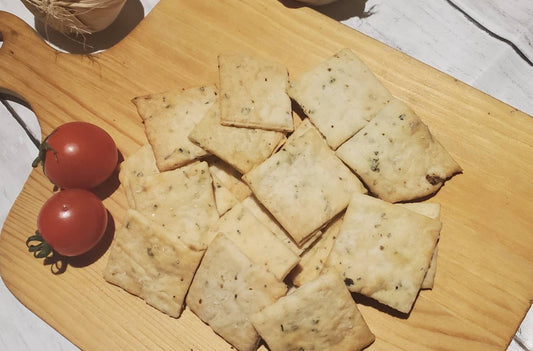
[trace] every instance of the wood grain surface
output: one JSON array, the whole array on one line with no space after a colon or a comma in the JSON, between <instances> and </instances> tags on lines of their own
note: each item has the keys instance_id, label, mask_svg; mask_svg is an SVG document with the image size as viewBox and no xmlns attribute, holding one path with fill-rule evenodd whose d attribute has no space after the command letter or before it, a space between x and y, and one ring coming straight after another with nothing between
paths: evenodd
<instances>
[{"instance_id":1,"label":"wood grain surface","mask_svg":"<svg viewBox=\"0 0 533 351\"><path fill-rule=\"evenodd\" d=\"M125 158L147 139L131 98L148 93L217 82L217 55L221 53L246 52L279 61L287 66L291 76L295 77L344 47L352 48L394 94L409 103L463 168L463 173L452 178L431 200L441 203L443 227L439 249L439 261L434 290L421 292L409 316L398 315L368 300L355 298L377 340L368 350L505 350L533 298L533 185L533 119L528 116L425 65L313 11L292 2L241 0L162 0L128 37L104 53L88 56L59 53L49 47L24 23L8 13L0 12L0 31L3 44L0 49L0 89L26 100L35 111L45 136L61 123L73 120L85 120L101 126L111 133ZM104 281L101 272L107 260L107 249L125 214L126 199L115 177L98 189L112 217L105 239L90 255L70 260L60 273L52 274L56 266L35 259L27 251L24 240L35 231L37 212L54 189L39 169L35 168L9 214L0 237L0 273L7 286L19 300L83 350L121 349L228 350L232 348L187 309L179 320L173 319L146 305L143 301Z\"/></svg>"}]
</instances>

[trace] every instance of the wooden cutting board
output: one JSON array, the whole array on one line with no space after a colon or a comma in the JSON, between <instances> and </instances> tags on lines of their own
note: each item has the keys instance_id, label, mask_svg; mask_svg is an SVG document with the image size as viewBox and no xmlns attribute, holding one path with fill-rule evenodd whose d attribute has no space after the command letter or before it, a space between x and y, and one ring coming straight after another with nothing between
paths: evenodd
<instances>
[{"instance_id":1,"label":"wooden cutting board","mask_svg":"<svg viewBox=\"0 0 533 351\"><path fill-rule=\"evenodd\" d=\"M504 350L515 332L533 297L533 119L526 115L448 76L296 3L273 0L162 0L128 37L104 53L89 56L59 53L44 44L28 26L14 16L0 12L0 32L4 41L0 51L0 88L29 102L38 118L45 136L61 123L73 120L85 120L101 126L111 133L125 158L146 140L140 119L130 99L142 94L217 82L217 55L221 53L247 52L284 63L294 78L344 47L352 48L395 95L410 104L465 170L451 180L431 199L441 203L443 227L440 243L438 267L434 290L421 292L409 317L397 315L369 301L358 301L360 309L377 339L369 350ZM147 305L141 300L103 281L101 272L107 260L106 251L125 214L126 199L116 179L98 190L112 216L112 222L105 239L91 255L70 261L62 273L52 274L53 266L35 259L26 251L25 240L35 230L37 211L54 190L40 169L32 172L6 221L0 237L0 273L7 286L22 303L84 350L122 349L225 350L232 348L187 309L179 320L170 318Z\"/></svg>"}]
</instances>

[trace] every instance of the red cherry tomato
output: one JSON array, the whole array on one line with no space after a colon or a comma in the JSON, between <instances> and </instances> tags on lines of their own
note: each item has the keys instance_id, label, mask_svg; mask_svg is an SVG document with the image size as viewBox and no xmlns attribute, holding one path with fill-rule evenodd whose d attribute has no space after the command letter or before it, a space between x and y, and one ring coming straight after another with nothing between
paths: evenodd
<instances>
[{"instance_id":1,"label":"red cherry tomato","mask_svg":"<svg viewBox=\"0 0 533 351\"><path fill-rule=\"evenodd\" d=\"M95 195L89 191L81 189L66 189L55 194L49 199L43 205L38 216L37 225L38 231L44 241L55 251L64 256L77 256L87 252L91 249L100 241L103 236L107 226L108 218L107 211L101 200Z\"/></svg>"},{"instance_id":2,"label":"red cherry tomato","mask_svg":"<svg viewBox=\"0 0 533 351\"><path fill-rule=\"evenodd\" d=\"M115 170L118 159L118 154L116 144L108 133L98 126L85 122L70 122L60 126L49 135L42 144L40 155L33 165L36 166L41 160L44 165L44 172L51 182L61 188L77 188L88 189L96 187L105 181Z\"/></svg>"}]
</instances>

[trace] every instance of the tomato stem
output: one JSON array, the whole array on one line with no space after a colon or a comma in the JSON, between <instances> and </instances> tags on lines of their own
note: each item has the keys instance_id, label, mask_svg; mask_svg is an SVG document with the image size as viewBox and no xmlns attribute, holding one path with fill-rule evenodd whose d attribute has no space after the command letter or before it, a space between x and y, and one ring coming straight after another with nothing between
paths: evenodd
<instances>
[{"instance_id":1,"label":"tomato stem","mask_svg":"<svg viewBox=\"0 0 533 351\"><path fill-rule=\"evenodd\" d=\"M57 153L55 149L51 147L49 143L47 142L50 137L51 136L55 133L57 129L55 130L49 134L39 146L38 149L38 155L34 160L32 163L32 167L35 168L40 164L42 164L43 168L43 172L44 170L44 166L46 155L47 150L51 150L55 156Z\"/></svg>"},{"instance_id":2,"label":"tomato stem","mask_svg":"<svg viewBox=\"0 0 533 351\"><path fill-rule=\"evenodd\" d=\"M30 236L26 241L26 245L28 248L29 252L33 253L35 258L45 258L55 254L55 252L51 246L43 239L39 231L36 231L34 235ZM33 242L38 242L34 245Z\"/></svg>"}]
</instances>

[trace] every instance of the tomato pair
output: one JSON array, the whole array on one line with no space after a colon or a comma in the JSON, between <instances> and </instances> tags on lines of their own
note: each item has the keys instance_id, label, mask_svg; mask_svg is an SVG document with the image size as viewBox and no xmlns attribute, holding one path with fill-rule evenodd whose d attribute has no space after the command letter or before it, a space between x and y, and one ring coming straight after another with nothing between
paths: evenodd
<instances>
[{"instance_id":1,"label":"tomato pair","mask_svg":"<svg viewBox=\"0 0 533 351\"><path fill-rule=\"evenodd\" d=\"M27 245L29 249L36 257L43 258L54 252L64 256L78 256L92 249L102 238L106 230L108 219L107 211L101 200L89 190L99 185L109 178L114 171L118 161L118 153L115 143L109 134L99 127L85 122L71 122L62 125L52 132L41 145L38 158L34 161L33 166L43 163L43 169L46 176L61 190L46 201L40 211L37 222L37 233L27 239Z\"/></svg>"}]
</instances>

